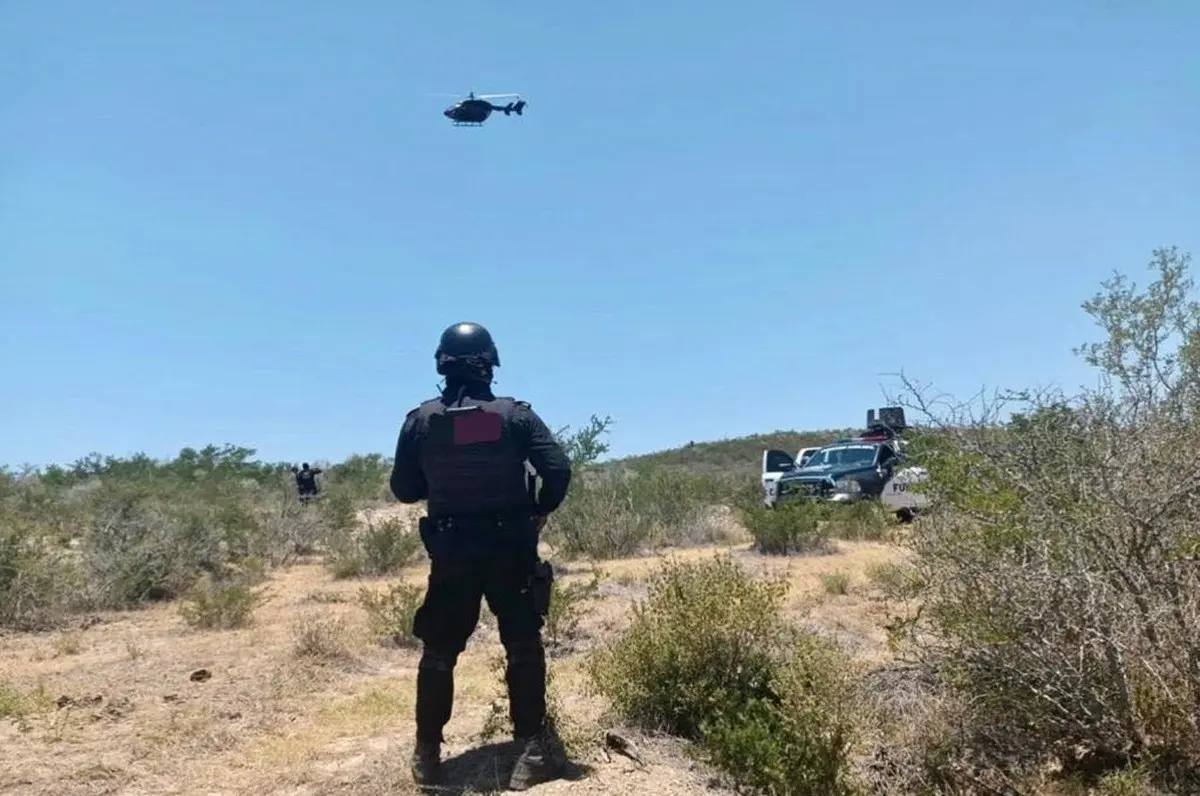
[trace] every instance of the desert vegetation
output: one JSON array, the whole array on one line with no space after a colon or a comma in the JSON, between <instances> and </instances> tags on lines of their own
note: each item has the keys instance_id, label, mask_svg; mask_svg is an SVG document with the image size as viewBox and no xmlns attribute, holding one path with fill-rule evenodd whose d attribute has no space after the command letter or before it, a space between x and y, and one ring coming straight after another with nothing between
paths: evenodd
<instances>
[{"instance_id":1,"label":"desert vegetation","mask_svg":"<svg viewBox=\"0 0 1200 796\"><path fill-rule=\"evenodd\" d=\"M543 553L560 572L547 625L553 714L584 776L605 792L813 794L1144 794L1200 793L1200 463L1200 306L1191 298L1190 257L1169 248L1154 252L1147 287L1116 275L1082 306L1098 323L1100 338L1077 351L1097 372L1097 385L1079 392L1006 390L964 402L907 378L894 397L917 423L911 456L930 471L931 510L902 527L876 505L763 507L757 477L762 447L796 449L846 432L782 432L606 462L611 420L600 415L558 433L577 469L570 496L544 530ZM172 460L91 455L71 465L0 471L0 710L6 754L0 765L0 791L37 793L277 793L364 794L405 792L417 647L410 630L425 571L413 510L392 503L385 484L391 461L374 454L324 466L321 500L300 505L287 464L259 462L253 449L227 445L185 450ZM505 756L506 708L493 619L486 612L460 664L449 773L461 792L495 791ZM558 781L538 790L565 793L573 783Z\"/></svg>"}]
</instances>

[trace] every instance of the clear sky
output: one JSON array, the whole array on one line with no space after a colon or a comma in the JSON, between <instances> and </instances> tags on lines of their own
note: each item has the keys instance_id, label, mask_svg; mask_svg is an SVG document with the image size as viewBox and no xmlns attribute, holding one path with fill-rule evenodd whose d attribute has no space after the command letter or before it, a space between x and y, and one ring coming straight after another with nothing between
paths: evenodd
<instances>
[{"instance_id":1,"label":"clear sky","mask_svg":"<svg viewBox=\"0 0 1200 796\"><path fill-rule=\"evenodd\" d=\"M255 447L265 459L338 459L352 452L390 452L406 411L435 392L433 350L442 328L461 319L487 324L502 351L497 392L528 399L553 428L610 413L614 455L766 430L858 425L899 369L963 396L987 385L1079 384L1091 377L1069 350L1094 334L1079 306L1115 268L1142 277L1153 247L1173 245L1200 253L1200 5L1193 0L1107 0L809 3L766 0L715 2L330 2L3 0L0 16L0 463L68 462L87 453L174 455L181 447L227 442ZM520 92L529 102L524 118L495 116L482 128L455 128L440 114L453 93Z\"/></svg>"}]
</instances>

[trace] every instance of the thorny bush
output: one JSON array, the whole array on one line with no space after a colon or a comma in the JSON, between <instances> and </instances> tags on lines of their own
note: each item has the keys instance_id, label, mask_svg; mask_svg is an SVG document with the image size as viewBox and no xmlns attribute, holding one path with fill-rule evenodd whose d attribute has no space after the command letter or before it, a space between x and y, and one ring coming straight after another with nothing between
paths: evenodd
<instances>
[{"instance_id":1,"label":"thorny bush","mask_svg":"<svg viewBox=\"0 0 1200 796\"><path fill-rule=\"evenodd\" d=\"M178 599L205 577L221 581L251 568L285 565L299 555L335 545L355 525L355 495L374 494L385 475L371 457L358 457L343 472L334 466L325 482L326 501L306 508L298 503L289 466L252 461L253 449L210 446L201 450L185 449L174 460L159 462L141 454L124 459L93 454L68 468L56 466L16 473L0 469L0 625L21 629L49 628L61 623L73 611L133 607L148 602ZM374 552L398 559L402 551L389 549Z\"/></svg>"},{"instance_id":2,"label":"thorny bush","mask_svg":"<svg viewBox=\"0 0 1200 796\"><path fill-rule=\"evenodd\" d=\"M767 508L759 502L741 508L743 523L755 541L755 549L761 553L771 555L785 555L829 552L832 548L828 528L822 523L823 507L817 504L797 501L780 503L776 508Z\"/></svg>"},{"instance_id":3,"label":"thorny bush","mask_svg":"<svg viewBox=\"0 0 1200 796\"><path fill-rule=\"evenodd\" d=\"M358 603L365 612L370 635L378 643L403 648L420 647L420 640L413 634L415 617L424 597L423 590L413 585L398 581L384 592L361 587L358 592Z\"/></svg>"},{"instance_id":4,"label":"thorny bush","mask_svg":"<svg viewBox=\"0 0 1200 796\"><path fill-rule=\"evenodd\" d=\"M733 482L713 475L690 473L647 464L600 465L597 461L609 448L603 437L610 431L611 419L594 417L586 427L574 432L564 427L556 435L572 463L573 477L566 501L550 518L543 535L561 555L605 559L633 556L662 547L712 543L725 539L729 529L720 522L715 507L728 502L736 487Z\"/></svg>"},{"instance_id":5,"label":"thorny bush","mask_svg":"<svg viewBox=\"0 0 1200 796\"><path fill-rule=\"evenodd\" d=\"M331 544L327 562L336 578L375 577L393 575L399 572L410 563L422 548L420 537L415 528L415 521L390 518L377 522L368 520L366 528L349 530L337 535Z\"/></svg>"},{"instance_id":6,"label":"thorny bush","mask_svg":"<svg viewBox=\"0 0 1200 796\"><path fill-rule=\"evenodd\" d=\"M784 501L770 509L763 505L760 491L756 489L751 499L740 499L738 503L743 524L754 540L756 551L770 555L812 554L826 553L833 550L833 539L878 541L887 537L894 523L886 509L876 500L863 500L848 504L828 502Z\"/></svg>"},{"instance_id":7,"label":"thorny bush","mask_svg":"<svg viewBox=\"0 0 1200 796\"><path fill-rule=\"evenodd\" d=\"M928 492L936 508L913 529L911 543L917 553L923 609L909 621L914 649L947 687L972 705L962 722L958 755L980 760L991 770L992 787L1004 787L1013 773L1050 760L1068 771L1101 771L1133 762L1184 777L1200 760L1200 437L1200 306L1190 297L1189 257L1173 249L1156 251L1151 266L1157 278L1140 292L1119 274L1083 306L1107 336L1077 351L1101 373L1099 385L1074 397L1046 391L1003 395L979 408L938 402L908 381L906 403L929 420L912 447L914 458L931 469Z\"/></svg>"},{"instance_id":8,"label":"thorny bush","mask_svg":"<svg viewBox=\"0 0 1200 796\"><path fill-rule=\"evenodd\" d=\"M847 763L852 724L847 697L848 661L830 643L799 632L784 620L781 611L788 584L780 579L758 581L727 555L692 563L667 562L652 579L647 600L634 605L632 622L626 630L593 651L587 665L593 688L606 697L622 720L649 730L663 731L698 742L706 757L745 786L766 793L836 795L850 792Z\"/></svg>"}]
</instances>

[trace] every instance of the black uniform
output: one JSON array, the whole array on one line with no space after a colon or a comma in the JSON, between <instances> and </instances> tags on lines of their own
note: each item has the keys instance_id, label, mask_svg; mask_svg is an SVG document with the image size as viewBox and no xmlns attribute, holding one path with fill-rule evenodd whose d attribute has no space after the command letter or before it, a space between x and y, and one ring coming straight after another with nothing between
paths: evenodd
<instances>
[{"instance_id":1,"label":"black uniform","mask_svg":"<svg viewBox=\"0 0 1200 796\"><path fill-rule=\"evenodd\" d=\"M308 500L314 497L318 494L318 488L316 480L316 475L320 474L322 470L318 468L310 468L306 462L301 469L297 470L293 467L298 493L301 500Z\"/></svg>"},{"instance_id":2,"label":"black uniform","mask_svg":"<svg viewBox=\"0 0 1200 796\"><path fill-rule=\"evenodd\" d=\"M389 487L403 504L427 500L427 518L421 522L421 535L432 560L427 593L415 617L413 633L424 642L417 684L417 742L438 745L452 709L454 667L479 619L481 597L486 599L497 619L507 658L506 677L515 737L528 737L542 733L545 717L545 655L541 634L551 575L537 555L538 519L554 511L565 498L571 475L569 461L541 418L524 402L493 395L486 381L451 382L440 397L423 403L408 414L399 436ZM527 480L526 459L543 479L536 497Z\"/></svg>"}]
</instances>

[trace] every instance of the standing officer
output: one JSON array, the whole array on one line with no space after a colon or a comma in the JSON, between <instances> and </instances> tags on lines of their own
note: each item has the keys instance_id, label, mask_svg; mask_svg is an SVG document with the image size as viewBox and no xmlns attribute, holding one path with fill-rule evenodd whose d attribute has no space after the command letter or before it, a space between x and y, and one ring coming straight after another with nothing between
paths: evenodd
<instances>
[{"instance_id":1,"label":"standing officer","mask_svg":"<svg viewBox=\"0 0 1200 796\"><path fill-rule=\"evenodd\" d=\"M546 518L564 500L572 473L566 455L528 403L492 394L493 369L501 363L490 333L480 324L460 323L445 329L435 354L438 373L446 378L443 394L409 411L399 435L389 487L402 504L427 500L427 516L421 520L420 534L432 561L426 596L414 619L413 632L424 644L418 670L416 705L416 744L411 773L418 784L433 784L439 771L442 730L452 714L455 664L478 622L482 597L496 616L507 659L506 680L515 740L523 745L509 788L519 791L562 774L566 757L546 719L546 658L541 636L553 572L537 553L538 536ZM527 478L527 460L543 481L539 492Z\"/></svg>"},{"instance_id":2,"label":"standing officer","mask_svg":"<svg viewBox=\"0 0 1200 796\"><path fill-rule=\"evenodd\" d=\"M310 468L309 463L304 462L301 469L297 470L294 465L291 469L295 478L300 502L305 503L316 498L319 492L316 477L323 472L320 468Z\"/></svg>"}]
</instances>

